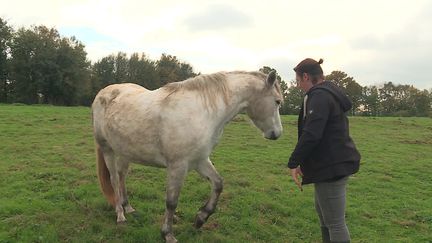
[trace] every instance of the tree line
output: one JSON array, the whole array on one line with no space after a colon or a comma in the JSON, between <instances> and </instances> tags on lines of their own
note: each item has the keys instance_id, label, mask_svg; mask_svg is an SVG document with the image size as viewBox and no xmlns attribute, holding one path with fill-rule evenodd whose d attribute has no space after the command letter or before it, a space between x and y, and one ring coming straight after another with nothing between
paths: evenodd
<instances>
[{"instance_id":1,"label":"tree line","mask_svg":"<svg viewBox=\"0 0 432 243\"><path fill-rule=\"evenodd\" d=\"M50 104L55 105L90 105L97 92L105 86L116 83L133 82L151 89L159 88L169 82L180 81L197 75L190 64L178 60L176 56L162 54L159 60L151 60L143 53L134 53L130 57L121 52L107 56L92 64L87 58L84 45L74 37L62 37L56 29L43 26L33 26L29 28L21 28L15 31L6 21L0 18L0 103Z\"/></svg>"},{"instance_id":2,"label":"tree line","mask_svg":"<svg viewBox=\"0 0 432 243\"><path fill-rule=\"evenodd\" d=\"M107 56L93 63L88 60L84 44L74 37L62 37L56 29L43 26L35 26L15 30L4 20L0 17L0 103L50 104L55 105L90 105L97 92L105 86L116 83L133 82L150 89L156 89L170 82L180 81L197 75L190 64L181 61L175 56L164 54L157 60L152 60L143 53L134 53L130 56L121 52ZM431 116L432 90L420 90L410 85L398 85L388 82L381 86L361 86L354 79L341 71L334 71L326 76L326 80L334 82L344 89L353 102L352 115L383 116ZM281 109L281 114L297 114L303 99L303 95L300 89L296 87L295 81L286 82L279 77L285 101ZM266 73L274 69L264 66L259 70Z\"/></svg>"},{"instance_id":3,"label":"tree line","mask_svg":"<svg viewBox=\"0 0 432 243\"><path fill-rule=\"evenodd\" d=\"M325 80L333 82L344 90L352 102L352 108L349 115L374 116L409 116L432 117L432 90L420 90L411 85L407 85L395 84L391 82L387 82L380 86L374 85L366 86L362 86L356 82L354 78L349 76L345 72L339 71L334 71L325 76ZM291 81L289 86L285 84L281 87L284 91L284 103L281 109L281 114L297 114L303 101L303 92L296 85L296 81Z\"/></svg>"}]
</instances>

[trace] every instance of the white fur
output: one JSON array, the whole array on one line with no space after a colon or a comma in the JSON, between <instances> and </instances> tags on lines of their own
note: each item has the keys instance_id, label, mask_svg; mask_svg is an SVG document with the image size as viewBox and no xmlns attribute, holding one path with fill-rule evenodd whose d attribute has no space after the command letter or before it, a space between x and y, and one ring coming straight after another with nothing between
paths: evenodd
<instances>
[{"instance_id":1,"label":"white fur","mask_svg":"<svg viewBox=\"0 0 432 243\"><path fill-rule=\"evenodd\" d=\"M224 126L241 111L245 110L256 126L263 131L265 137L275 139L281 135L282 131L278 107L275 102L281 99L281 95L274 77L270 78L261 73L253 72L229 72L218 73L225 85L225 94L215 94L214 100L210 102L196 89L179 88L174 91L164 88L151 91L134 84L117 84L108 86L99 92L92 105L95 140L103 152L107 166L111 174L116 173L119 167L126 171L128 162L134 162L146 165L168 168L167 201L176 205L179 192L185 176L189 170L196 170L202 175L209 178L213 185L212 195L207 206L209 210L214 210L219 195L214 188L222 185L222 180L214 168L209 159L210 154L222 135ZM162 229L167 239L172 237L172 213L168 208ZM120 205L115 205L119 221L125 221ZM206 220L209 215L201 212L200 217ZM208 82L204 76L202 80L194 82ZM111 179L113 186L120 185ZM131 206L127 205L128 212L132 210ZM120 195L125 201L127 195ZM184 83L195 81L188 80Z\"/></svg>"}]
</instances>

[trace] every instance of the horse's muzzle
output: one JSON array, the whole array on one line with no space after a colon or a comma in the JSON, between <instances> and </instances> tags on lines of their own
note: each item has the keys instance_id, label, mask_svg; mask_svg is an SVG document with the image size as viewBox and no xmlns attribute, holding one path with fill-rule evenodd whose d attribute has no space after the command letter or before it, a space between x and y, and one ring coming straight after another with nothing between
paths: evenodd
<instances>
[{"instance_id":1,"label":"horse's muzzle","mask_svg":"<svg viewBox=\"0 0 432 243\"><path fill-rule=\"evenodd\" d=\"M269 136L265 136L265 138L272 140L277 140L280 136L280 134L277 135L275 132L276 131L272 131Z\"/></svg>"}]
</instances>

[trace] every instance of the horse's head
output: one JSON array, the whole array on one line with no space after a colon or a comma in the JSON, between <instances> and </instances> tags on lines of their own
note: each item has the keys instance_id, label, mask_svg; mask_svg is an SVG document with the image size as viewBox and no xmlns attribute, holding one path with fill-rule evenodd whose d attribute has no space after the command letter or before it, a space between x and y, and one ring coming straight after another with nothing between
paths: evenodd
<instances>
[{"instance_id":1,"label":"horse's head","mask_svg":"<svg viewBox=\"0 0 432 243\"><path fill-rule=\"evenodd\" d=\"M253 95L249 101L249 104L247 108L247 113L257 128L258 127L263 133L265 138L275 140L281 136L282 132L282 126L280 118L279 109L283 99L277 79L275 71L271 71L268 75L266 79L264 88L259 90Z\"/></svg>"}]
</instances>

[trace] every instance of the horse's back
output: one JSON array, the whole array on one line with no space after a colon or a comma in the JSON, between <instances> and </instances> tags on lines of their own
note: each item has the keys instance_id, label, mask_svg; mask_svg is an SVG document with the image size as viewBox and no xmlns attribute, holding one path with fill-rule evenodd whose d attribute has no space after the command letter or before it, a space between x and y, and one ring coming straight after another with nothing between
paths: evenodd
<instances>
[{"instance_id":1,"label":"horse's back","mask_svg":"<svg viewBox=\"0 0 432 243\"><path fill-rule=\"evenodd\" d=\"M100 120L106 118L109 113L113 113L126 112L134 108L137 104L140 97L146 99L148 95L151 91L146 89L139 85L131 83L123 83L121 84L116 84L110 85L100 90L96 96L92 105L93 119Z\"/></svg>"},{"instance_id":2,"label":"horse's back","mask_svg":"<svg viewBox=\"0 0 432 243\"><path fill-rule=\"evenodd\" d=\"M150 92L150 91L139 85L131 83L124 83L122 84L116 84L110 85L99 91L99 92L96 96L92 106L93 109L97 108L96 106L100 105L105 107L110 105L114 100L120 97L129 96L140 93Z\"/></svg>"}]
</instances>

